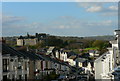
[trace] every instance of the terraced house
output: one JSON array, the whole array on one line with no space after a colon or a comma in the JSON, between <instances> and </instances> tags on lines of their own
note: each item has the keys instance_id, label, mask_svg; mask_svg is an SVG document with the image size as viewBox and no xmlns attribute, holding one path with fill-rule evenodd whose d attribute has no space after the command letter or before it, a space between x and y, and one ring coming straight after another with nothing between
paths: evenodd
<instances>
[{"instance_id":1,"label":"terraced house","mask_svg":"<svg viewBox=\"0 0 120 81\"><path fill-rule=\"evenodd\" d=\"M42 80L44 75L45 76L50 74L54 71L57 74L69 74L70 68L70 67L66 62L67 57L65 52L61 51L59 51L59 52L55 50L54 52L53 50L54 48L50 49L52 48L50 47L47 52L43 54L44 53L39 52L35 53L31 52L27 49L28 50L24 49L17 49L17 50L9 46L3 42L2 43L1 41L0 46L2 46L2 49L0 53L0 65L1 63L0 68L0 80L6 81L7 80L33 80L37 79ZM61 57L58 57L59 56Z\"/></svg>"}]
</instances>

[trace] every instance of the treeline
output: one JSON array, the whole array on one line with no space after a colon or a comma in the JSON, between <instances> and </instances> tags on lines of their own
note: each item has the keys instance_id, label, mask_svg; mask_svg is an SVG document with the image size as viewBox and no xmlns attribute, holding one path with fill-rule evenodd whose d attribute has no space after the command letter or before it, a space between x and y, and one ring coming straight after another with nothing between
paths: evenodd
<instances>
[{"instance_id":1,"label":"treeline","mask_svg":"<svg viewBox=\"0 0 120 81\"><path fill-rule=\"evenodd\" d=\"M50 36L49 38L48 36L47 43L46 45L49 46L56 46L60 48L65 48L69 50L79 49L92 48L97 48L98 52L99 50L101 55L102 54L107 51L107 47L111 47L111 43L110 45L109 41L101 40L94 40L86 39L82 39L78 41L79 40L69 40L71 39L67 40L60 39L54 36Z\"/></svg>"},{"instance_id":2,"label":"treeline","mask_svg":"<svg viewBox=\"0 0 120 81\"><path fill-rule=\"evenodd\" d=\"M107 52L107 47L110 47L109 41L101 40L86 39L81 37L82 38L71 37L67 38L69 37L65 37L51 36L50 35L48 36L43 40L36 45L32 46L28 46L33 49L46 48L48 46L49 47L50 46L54 46L60 48L65 48L69 50L79 49L93 48L97 48L97 50L99 50L101 54L105 52L106 50ZM14 41L10 41L9 44L12 46L16 46L16 44L10 43ZM78 50L77 51L77 53L79 53Z\"/></svg>"},{"instance_id":3,"label":"treeline","mask_svg":"<svg viewBox=\"0 0 120 81\"><path fill-rule=\"evenodd\" d=\"M107 47L110 47L110 45L109 41L99 40L92 40L88 39L74 40L70 39L72 40L68 39L70 40L65 40L58 38L55 36L50 36L48 37L43 41L34 46L31 46L31 47L36 49L37 48L43 48L49 46L54 46L60 48L65 48L69 50L79 49L92 48L97 48L97 50L99 50L101 54L107 51Z\"/></svg>"}]
</instances>

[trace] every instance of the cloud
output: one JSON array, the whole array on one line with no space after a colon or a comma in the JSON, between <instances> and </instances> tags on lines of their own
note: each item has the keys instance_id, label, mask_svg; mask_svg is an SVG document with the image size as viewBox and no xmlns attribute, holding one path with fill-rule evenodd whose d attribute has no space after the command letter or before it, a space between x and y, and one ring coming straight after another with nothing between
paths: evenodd
<instances>
[{"instance_id":1,"label":"cloud","mask_svg":"<svg viewBox=\"0 0 120 81\"><path fill-rule=\"evenodd\" d=\"M64 25L61 25L57 27L61 29L66 29L71 28L67 25L68 26Z\"/></svg>"},{"instance_id":2,"label":"cloud","mask_svg":"<svg viewBox=\"0 0 120 81\"><path fill-rule=\"evenodd\" d=\"M86 12L95 13L101 14L102 16L118 16L118 6L116 5L117 3L116 4L114 3L108 6L106 6L107 3L103 2L82 2L80 3L81 2L77 3L78 6L84 8ZM108 3L108 4L109 4L110 3ZM107 14L108 15L106 15L106 14Z\"/></svg>"},{"instance_id":3,"label":"cloud","mask_svg":"<svg viewBox=\"0 0 120 81\"><path fill-rule=\"evenodd\" d=\"M86 11L89 12L98 12L102 11L102 7L100 6L93 6L89 8L88 7Z\"/></svg>"},{"instance_id":4,"label":"cloud","mask_svg":"<svg viewBox=\"0 0 120 81\"><path fill-rule=\"evenodd\" d=\"M19 20L19 16L18 18L17 16L18 20L17 18L18 21L9 23L9 25L3 24L3 26L2 30L3 36L7 36L20 35L26 35L27 31L28 32L31 34L35 34L36 32L41 33L46 33L54 35L72 36L84 36L97 35L112 34L112 33L116 26L117 28L117 22L112 20L96 21L92 21L84 20L84 21L81 19L75 17L67 16L64 16L60 17L56 18L58 19L54 19L48 23L49 22L43 23L39 22L25 23L20 22L22 19ZM16 20L15 16L10 18L14 18L10 20Z\"/></svg>"},{"instance_id":5,"label":"cloud","mask_svg":"<svg viewBox=\"0 0 120 81\"><path fill-rule=\"evenodd\" d=\"M108 20L104 20L104 21L95 22L91 22L87 24L88 26L93 27L101 27L99 28L104 27L109 27L110 26L111 27L115 25L114 23L116 23L117 26L117 21Z\"/></svg>"},{"instance_id":6,"label":"cloud","mask_svg":"<svg viewBox=\"0 0 120 81\"><path fill-rule=\"evenodd\" d=\"M115 11L119 10L118 9L118 7L116 6L111 5L113 6L109 6L109 9Z\"/></svg>"},{"instance_id":7,"label":"cloud","mask_svg":"<svg viewBox=\"0 0 120 81\"><path fill-rule=\"evenodd\" d=\"M86 8L86 9L93 6L101 6L105 3L99 2L79 2L76 4L80 7Z\"/></svg>"},{"instance_id":8,"label":"cloud","mask_svg":"<svg viewBox=\"0 0 120 81\"><path fill-rule=\"evenodd\" d=\"M18 23L13 23L15 24L12 23L8 25L4 25L2 26L2 30L3 36L9 36L7 35L12 36L15 35L13 36L18 35L24 35L28 32L31 34L33 34L37 32L48 32L49 28L48 27L48 31L45 26L45 25L42 24L38 22L35 22L31 23L24 23L26 24Z\"/></svg>"},{"instance_id":9,"label":"cloud","mask_svg":"<svg viewBox=\"0 0 120 81\"><path fill-rule=\"evenodd\" d=\"M7 24L5 25L17 22L24 21L26 19L24 17L12 16L10 16L2 15L2 24Z\"/></svg>"},{"instance_id":10,"label":"cloud","mask_svg":"<svg viewBox=\"0 0 120 81\"><path fill-rule=\"evenodd\" d=\"M71 36L69 35L74 36L72 35L77 36L84 36L99 35L103 35L112 34L112 32L116 29L117 25L117 21L110 20L108 19L109 20L99 21L91 21L85 20L83 21L82 19L74 18L70 20L68 18L67 20L68 16L66 17L64 15L64 18L54 20L57 22L52 23L51 29L49 30L53 31L54 34L61 35L66 35ZM65 22L65 21L69 21L70 22Z\"/></svg>"}]
</instances>

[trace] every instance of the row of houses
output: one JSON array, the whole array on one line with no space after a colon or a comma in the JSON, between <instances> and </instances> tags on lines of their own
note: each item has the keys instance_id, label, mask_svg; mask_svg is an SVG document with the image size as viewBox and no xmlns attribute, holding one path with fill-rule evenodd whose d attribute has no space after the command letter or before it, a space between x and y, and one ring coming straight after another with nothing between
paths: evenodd
<instances>
[{"instance_id":1,"label":"row of houses","mask_svg":"<svg viewBox=\"0 0 120 81\"><path fill-rule=\"evenodd\" d=\"M108 51L95 60L94 66L95 68L95 79L98 80L106 80L106 79L110 81L112 80L116 81L120 81L120 30L115 30L115 35L116 39L112 41L109 42L112 44L112 47L108 48Z\"/></svg>"},{"instance_id":2,"label":"row of houses","mask_svg":"<svg viewBox=\"0 0 120 81\"><path fill-rule=\"evenodd\" d=\"M1 77L1 81L2 79L4 80L9 79L14 80L18 80L39 79L43 79L43 75L44 76L51 74L54 71L56 74L67 75L71 73L74 74L76 71L79 75L82 71L84 73L82 74L87 74L93 71L93 62L91 62L88 58L90 54L83 54L86 56L80 56L71 51L67 53L65 49L58 49L54 47L50 47L47 49L42 48L34 51L28 48L24 49L24 45L23 45L20 48L19 46L17 50L9 46L4 43L1 43L2 49L1 55L2 61L1 59L2 66L3 64L2 70L6 69L5 70L4 72L3 70L0 75L4 75L2 76ZM20 38L20 40L22 39L25 43L26 38L20 36L17 41L17 43ZM28 33L27 38L31 39L31 35L30 37ZM30 45L33 43L31 42L27 43ZM39 37L37 33L36 36L37 37ZM80 71L77 70L81 69L80 70ZM71 72L74 71L74 73ZM33 38L35 38L34 36ZM23 41L22 43L23 44Z\"/></svg>"},{"instance_id":3,"label":"row of houses","mask_svg":"<svg viewBox=\"0 0 120 81\"><path fill-rule=\"evenodd\" d=\"M57 74L61 74L68 75L72 68L71 67L66 61L66 53L62 51L57 52L55 53L52 51L50 51L54 49L52 47L47 50L47 53L43 53L39 52L35 53L29 51L23 50L17 50L9 46L4 43L1 42L0 45L2 49L1 49L2 51L0 53L0 80L3 81L1 80L5 81L9 79L12 80L28 80L39 79L43 79L43 75L44 76L51 74L53 72L55 72Z\"/></svg>"}]
</instances>

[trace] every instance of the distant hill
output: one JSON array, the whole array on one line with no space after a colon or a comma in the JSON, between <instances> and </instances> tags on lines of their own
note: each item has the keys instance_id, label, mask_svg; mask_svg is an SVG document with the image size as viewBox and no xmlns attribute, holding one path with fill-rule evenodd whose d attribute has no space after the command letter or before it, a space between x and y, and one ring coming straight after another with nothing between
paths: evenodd
<instances>
[{"instance_id":1,"label":"distant hill","mask_svg":"<svg viewBox=\"0 0 120 81\"><path fill-rule=\"evenodd\" d=\"M103 36L95 36L89 37L85 37L83 38L88 39L99 40L103 40L110 41L115 39L115 36L111 35L107 35Z\"/></svg>"},{"instance_id":2,"label":"distant hill","mask_svg":"<svg viewBox=\"0 0 120 81\"><path fill-rule=\"evenodd\" d=\"M110 41L115 39L116 38L112 35L107 35L103 36L97 36L85 37L70 37L58 36L56 37L64 40L78 40L76 41L83 40L101 40Z\"/></svg>"},{"instance_id":3,"label":"distant hill","mask_svg":"<svg viewBox=\"0 0 120 81\"><path fill-rule=\"evenodd\" d=\"M70 36L72 37L66 36L67 37L63 36L54 36L57 38L63 40L63 42L67 42L66 41L68 42L64 44L66 44L69 43L68 48L74 48L72 47L77 48L81 46L84 47L84 48L89 46L89 43L91 46L92 40L97 40L110 41L115 39L115 37L111 35L106 35L104 36L98 36L84 37L74 37ZM17 42L16 40L18 37L19 36L14 36L12 37L3 37L6 39L6 43L11 46L13 47L16 46ZM52 35L48 35L47 37L51 36ZM61 43L60 45L65 45ZM54 39L51 40L56 41Z\"/></svg>"},{"instance_id":4,"label":"distant hill","mask_svg":"<svg viewBox=\"0 0 120 81\"><path fill-rule=\"evenodd\" d=\"M108 41L116 39L115 38L115 36L113 35L106 35L102 36L97 36L83 37L79 37L65 36L55 36L58 38L65 40L79 40L77 41L81 40L85 40L83 39L88 40L103 40ZM19 37L18 36L14 36L12 37L4 37L5 39L10 41L11 40L17 41L15 40Z\"/></svg>"}]
</instances>

